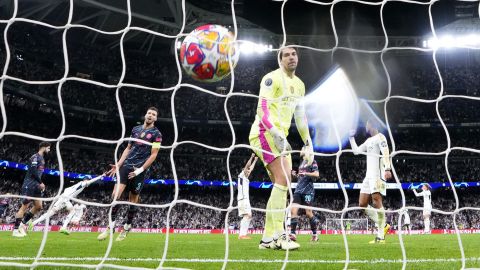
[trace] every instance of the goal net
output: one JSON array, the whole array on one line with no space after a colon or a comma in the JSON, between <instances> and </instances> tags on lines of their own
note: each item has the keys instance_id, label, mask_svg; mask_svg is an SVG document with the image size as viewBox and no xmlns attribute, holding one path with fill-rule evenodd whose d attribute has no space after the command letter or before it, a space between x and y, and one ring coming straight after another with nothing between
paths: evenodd
<instances>
[{"instance_id":1,"label":"goal net","mask_svg":"<svg viewBox=\"0 0 480 270\"><path fill-rule=\"evenodd\" d=\"M40 1L0 0L0 29L2 33L0 51L1 74L0 81L2 128L0 132L5 158L0 157L5 168L26 169L6 157L15 157L17 162L34 153L38 141L50 141L54 150L56 163L49 176L55 184L41 200L50 208L66 186L78 181L88 169L88 174L100 174L111 163L118 162L129 140L130 130L149 106L160 104L159 121L164 138L158 159L154 162L150 193L136 205L141 209L136 218L147 224L156 224L147 236L118 244L112 236L100 244L96 240L81 239L74 257L50 255L51 227L40 227L41 237L26 238L7 247L1 244L0 267L62 267L133 269L155 268L236 269L239 264L260 268L267 262L281 269L330 264L340 268L361 268L372 264L387 263L387 267L404 269L412 263L454 263L454 267L478 266L478 245L465 251L461 231L466 224L476 224L468 218L478 216L478 203L461 199L457 190L463 186L452 177L467 178L449 164L463 164L468 171L478 164L479 147L476 142L463 143L460 128L468 127L478 133L478 85L463 80L458 89L450 86L460 74L449 73L450 48L456 48L468 65L478 65L478 36L453 37L437 30L436 10L445 4L438 1L388 0L382 1L272 1L232 1L226 6L217 1L164 0L140 6L134 1L126 0L116 6L91 0L73 1ZM337 193L323 196L323 185L316 190L317 201L310 208L322 215L334 217L325 219L325 229L339 231L335 248L320 252L311 251L308 258L289 252L245 258L245 252L258 249L258 242L238 242L229 234L235 231L237 210L234 184L252 147L248 144L248 134L258 101L258 85L263 75L278 67L277 52L286 45L298 48L300 56L298 75L306 77L307 91L318 88L319 97L327 100L320 107L327 108L323 114L309 112L308 117L314 129L315 158L319 164L321 182ZM399 247L390 258L383 258L381 252L372 257L362 258L357 246L351 250L352 237L348 230L368 230L372 223L360 216L364 209L356 206L360 182L364 178L365 154L355 157L347 143L350 124L373 118L383 123L391 153L393 178L388 187L396 199L385 199L390 208L386 211L402 228L402 210L410 209L413 229L422 229L422 205L409 189L425 182L441 181L440 188L447 194L439 203L433 202L432 217L442 217L446 224L443 232L454 234L446 243L455 248L435 259L409 252L402 230L394 238ZM185 75L178 59L178 43L197 26L218 22L230 25L239 45L251 43L246 39L262 40L269 45L256 46L259 52L269 52L274 64L258 52L243 52L238 66L228 78L217 84L200 84ZM126 209L133 204L122 200L112 200L108 191L92 190L93 197L82 196L71 201L86 204L88 209L99 209L93 224L103 230L111 219L112 206L119 205ZM325 87L332 70L340 65L357 93L343 95L335 86ZM252 199L254 222L250 232L262 233L267 194L259 192L261 199ZM219 249L200 235L183 238L182 232L209 233L216 229L223 235ZM293 149L294 161L298 163L302 143L296 133L288 138ZM128 246L141 241L152 252L138 256ZM0 199L12 199L12 205L27 197L20 194L0 194ZM266 180L269 176L258 163L253 178ZM245 9L255 10L263 20L254 25ZM27 248L35 252L26 258L8 250ZM478 2L474 4L470 20L478 26ZM171 11L167 19L152 16L156 12L163 14L163 7ZM405 71L405 66L425 65L423 70ZM223 190L204 191L204 185L216 185ZM80 157L86 155L91 162L76 164ZM355 14L359 9L365 17L355 21ZM162 183L166 189L158 191L153 185ZM41 39L43 32L51 36L46 43ZM184 249L193 247L196 254L186 254ZM419 169L417 157L428 167ZM266 182L258 185L267 190L272 186ZM82 153L75 149L81 145L88 145ZM23 173L13 173L14 179L21 179ZM69 174L66 166L82 175ZM326 251L336 255L331 257L321 257ZM201 186L199 190L189 191L190 186ZM428 174L434 171L436 179L429 179ZM34 105L28 103L29 97L37 100ZM251 80L257 88L249 90ZM156 50L170 53L155 55Z\"/></svg>"}]
</instances>

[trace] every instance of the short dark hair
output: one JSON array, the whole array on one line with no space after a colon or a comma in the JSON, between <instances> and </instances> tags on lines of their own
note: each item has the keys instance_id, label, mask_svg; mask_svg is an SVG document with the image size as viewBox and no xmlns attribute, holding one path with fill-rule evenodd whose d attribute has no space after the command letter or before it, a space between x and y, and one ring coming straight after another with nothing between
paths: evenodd
<instances>
[{"instance_id":1,"label":"short dark hair","mask_svg":"<svg viewBox=\"0 0 480 270\"><path fill-rule=\"evenodd\" d=\"M147 111L152 110L156 112L158 115L159 110L155 107L152 106L148 108Z\"/></svg>"},{"instance_id":2,"label":"short dark hair","mask_svg":"<svg viewBox=\"0 0 480 270\"><path fill-rule=\"evenodd\" d=\"M51 145L51 143L49 142L40 142L39 145L39 149L45 147L50 147Z\"/></svg>"},{"instance_id":3,"label":"short dark hair","mask_svg":"<svg viewBox=\"0 0 480 270\"><path fill-rule=\"evenodd\" d=\"M284 47L280 49L280 52L279 57L281 61L283 57L283 50L288 48L293 49L294 49L297 54L298 54L298 51L296 47Z\"/></svg>"}]
</instances>

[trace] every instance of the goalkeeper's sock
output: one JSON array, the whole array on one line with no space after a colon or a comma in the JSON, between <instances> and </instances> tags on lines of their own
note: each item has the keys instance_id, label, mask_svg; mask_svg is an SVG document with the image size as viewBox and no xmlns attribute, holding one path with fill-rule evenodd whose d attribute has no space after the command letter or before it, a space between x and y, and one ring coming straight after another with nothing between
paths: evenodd
<instances>
[{"instance_id":1,"label":"goalkeeper's sock","mask_svg":"<svg viewBox=\"0 0 480 270\"><path fill-rule=\"evenodd\" d=\"M27 224L30 219L35 215L29 211L24 215L24 217L22 221L23 224Z\"/></svg>"},{"instance_id":2,"label":"goalkeeper's sock","mask_svg":"<svg viewBox=\"0 0 480 270\"><path fill-rule=\"evenodd\" d=\"M18 229L22 220L22 218L16 218L15 220L14 229Z\"/></svg>"},{"instance_id":3,"label":"goalkeeper's sock","mask_svg":"<svg viewBox=\"0 0 480 270\"><path fill-rule=\"evenodd\" d=\"M313 235L316 235L317 233L317 229L319 221L317 217L316 216L312 216L314 217L310 218L310 224L311 230Z\"/></svg>"},{"instance_id":4,"label":"goalkeeper's sock","mask_svg":"<svg viewBox=\"0 0 480 270\"><path fill-rule=\"evenodd\" d=\"M112 208L111 213L111 217L113 222L115 222L117 217L117 214L119 209L119 205L114 205Z\"/></svg>"},{"instance_id":5,"label":"goalkeeper's sock","mask_svg":"<svg viewBox=\"0 0 480 270\"><path fill-rule=\"evenodd\" d=\"M293 217L295 218L291 218L291 234L296 234L296 231L298 223L298 217Z\"/></svg>"},{"instance_id":6,"label":"goalkeeper's sock","mask_svg":"<svg viewBox=\"0 0 480 270\"><path fill-rule=\"evenodd\" d=\"M378 215L377 213L372 206L368 205L366 209L365 208L365 212L369 218L373 221L374 221L375 224L378 224Z\"/></svg>"},{"instance_id":7,"label":"goalkeeper's sock","mask_svg":"<svg viewBox=\"0 0 480 270\"><path fill-rule=\"evenodd\" d=\"M273 239L273 233L274 235L272 216L271 208L272 200L272 196L270 196L266 206L266 215L264 229L264 233L262 239L263 242L271 242Z\"/></svg>"},{"instance_id":8,"label":"goalkeeper's sock","mask_svg":"<svg viewBox=\"0 0 480 270\"><path fill-rule=\"evenodd\" d=\"M246 215L245 214L240 222L240 225L239 236L244 236L248 234L248 230L251 219Z\"/></svg>"},{"instance_id":9,"label":"goalkeeper's sock","mask_svg":"<svg viewBox=\"0 0 480 270\"><path fill-rule=\"evenodd\" d=\"M384 228L386 224L385 223L385 214L384 209L385 208L381 207L378 212L378 226L377 237L381 239L384 239L385 237L385 233Z\"/></svg>"},{"instance_id":10,"label":"goalkeeper's sock","mask_svg":"<svg viewBox=\"0 0 480 270\"><path fill-rule=\"evenodd\" d=\"M424 221L424 226L425 224L424 228L424 232L428 233L429 231L430 233L430 218L425 218Z\"/></svg>"},{"instance_id":11,"label":"goalkeeper's sock","mask_svg":"<svg viewBox=\"0 0 480 270\"><path fill-rule=\"evenodd\" d=\"M137 211L137 207L133 205L130 205L128 211L127 215L127 219L126 224L132 224L133 219Z\"/></svg>"},{"instance_id":12,"label":"goalkeeper's sock","mask_svg":"<svg viewBox=\"0 0 480 270\"><path fill-rule=\"evenodd\" d=\"M285 210L286 206L287 198L288 187L277 184L274 184L271 195L270 199L272 200L271 207L272 210L276 210L272 214L272 220L274 232L274 238L280 236L285 233L285 229L284 225L285 219Z\"/></svg>"}]
</instances>

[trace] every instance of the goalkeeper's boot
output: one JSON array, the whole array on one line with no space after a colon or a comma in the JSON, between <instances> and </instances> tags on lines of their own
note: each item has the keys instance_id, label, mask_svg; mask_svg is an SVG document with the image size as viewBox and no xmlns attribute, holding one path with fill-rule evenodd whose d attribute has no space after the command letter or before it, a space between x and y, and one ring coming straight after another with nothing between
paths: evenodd
<instances>
[{"instance_id":1,"label":"goalkeeper's boot","mask_svg":"<svg viewBox=\"0 0 480 270\"><path fill-rule=\"evenodd\" d=\"M389 226L391 225L387 223L384 228L384 237L386 237L386 235L387 235L389 231L391 226Z\"/></svg>"},{"instance_id":2,"label":"goalkeeper's boot","mask_svg":"<svg viewBox=\"0 0 480 270\"><path fill-rule=\"evenodd\" d=\"M317 234L313 234L310 241L313 242L318 242L319 240L318 235Z\"/></svg>"},{"instance_id":3,"label":"goalkeeper's boot","mask_svg":"<svg viewBox=\"0 0 480 270\"><path fill-rule=\"evenodd\" d=\"M294 250L299 248L300 246L299 244L293 241L291 241L289 237L285 234L282 234L278 239L274 240L277 249L288 250Z\"/></svg>"},{"instance_id":4,"label":"goalkeeper's boot","mask_svg":"<svg viewBox=\"0 0 480 270\"><path fill-rule=\"evenodd\" d=\"M26 236L26 234L21 233L19 229L14 229L12 235L14 237L22 238Z\"/></svg>"},{"instance_id":5,"label":"goalkeeper's boot","mask_svg":"<svg viewBox=\"0 0 480 270\"><path fill-rule=\"evenodd\" d=\"M259 249L277 249L277 246L275 245L275 241L271 240L273 241L266 242L262 240L261 240L259 244Z\"/></svg>"},{"instance_id":6,"label":"goalkeeper's boot","mask_svg":"<svg viewBox=\"0 0 480 270\"><path fill-rule=\"evenodd\" d=\"M128 233L131 228L131 225L127 224L125 224L123 229L121 233L120 233L116 239L116 241L122 241L126 238Z\"/></svg>"},{"instance_id":7,"label":"goalkeeper's boot","mask_svg":"<svg viewBox=\"0 0 480 270\"><path fill-rule=\"evenodd\" d=\"M33 221L31 220L29 220L27 224L28 224L28 231L33 231L34 225L33 226Z\"/></svg>"},{"instance_id":8,"label":"goalkeeper's boot","mask_svg":"<svg viewBox=\"0 0 480 270\"><path fill-rule=\"evenodd\" d=\"M110 229L108 226L108 228L99 235L98 234L97 240L101 241L106 239L106 237L107 239L110 233Z\"/></svg>"},{"instance_id":9,"label":"goalkeeper's boot","mask_svg":"<svg viewBox=\"0 0 480 270\"><path fill-rule=\"evenodd\" d=\"M381 238L377 237L376 236L375 240L370 241L369 244L385 244L385 240Z\"/></svg>"},{"instance_id":10,"label":"goalkeeper's boot","mask_svg":"<svg viewBox=\"0 0 480 270\"><path fill-rule=\"evenodd\" d=\"M24 234L26 237L27 233L27 226L24 224L22 223L20 224L18 229L20 233Z\"/></svg>"},{"instance_id":11,"label":"goalkeeper's boot","mask_svg":"<svg viewBox=\"0 0 480 270\"><path fill-rule=\"evenodd\" d=\"M59 231L61 233L66 235L70 235L70 233L67 229L62 227Z\"/></svg>"}]
</instances>

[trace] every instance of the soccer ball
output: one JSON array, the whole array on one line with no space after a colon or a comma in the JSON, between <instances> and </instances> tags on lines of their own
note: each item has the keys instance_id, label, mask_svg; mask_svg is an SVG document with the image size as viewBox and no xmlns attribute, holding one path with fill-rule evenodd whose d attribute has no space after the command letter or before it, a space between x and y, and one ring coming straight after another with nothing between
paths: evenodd
<instances>
[{"instance_id":1,"label":"soccer ball","mask_svg":"<svg viewBox=\"0 0 480 270\"><path fill-rule=\"evenodd\" d=\"M237 64L239 56L239 50L235 48L234 39L234 35L225 27L218 25L209 24L197 28L190 33L183 41L180 50L180 61L186 73L194 79L203 82L216 82L221 80L231 73L229 59L231 59L233 68Z\"/></svg>"}]
</instances>

